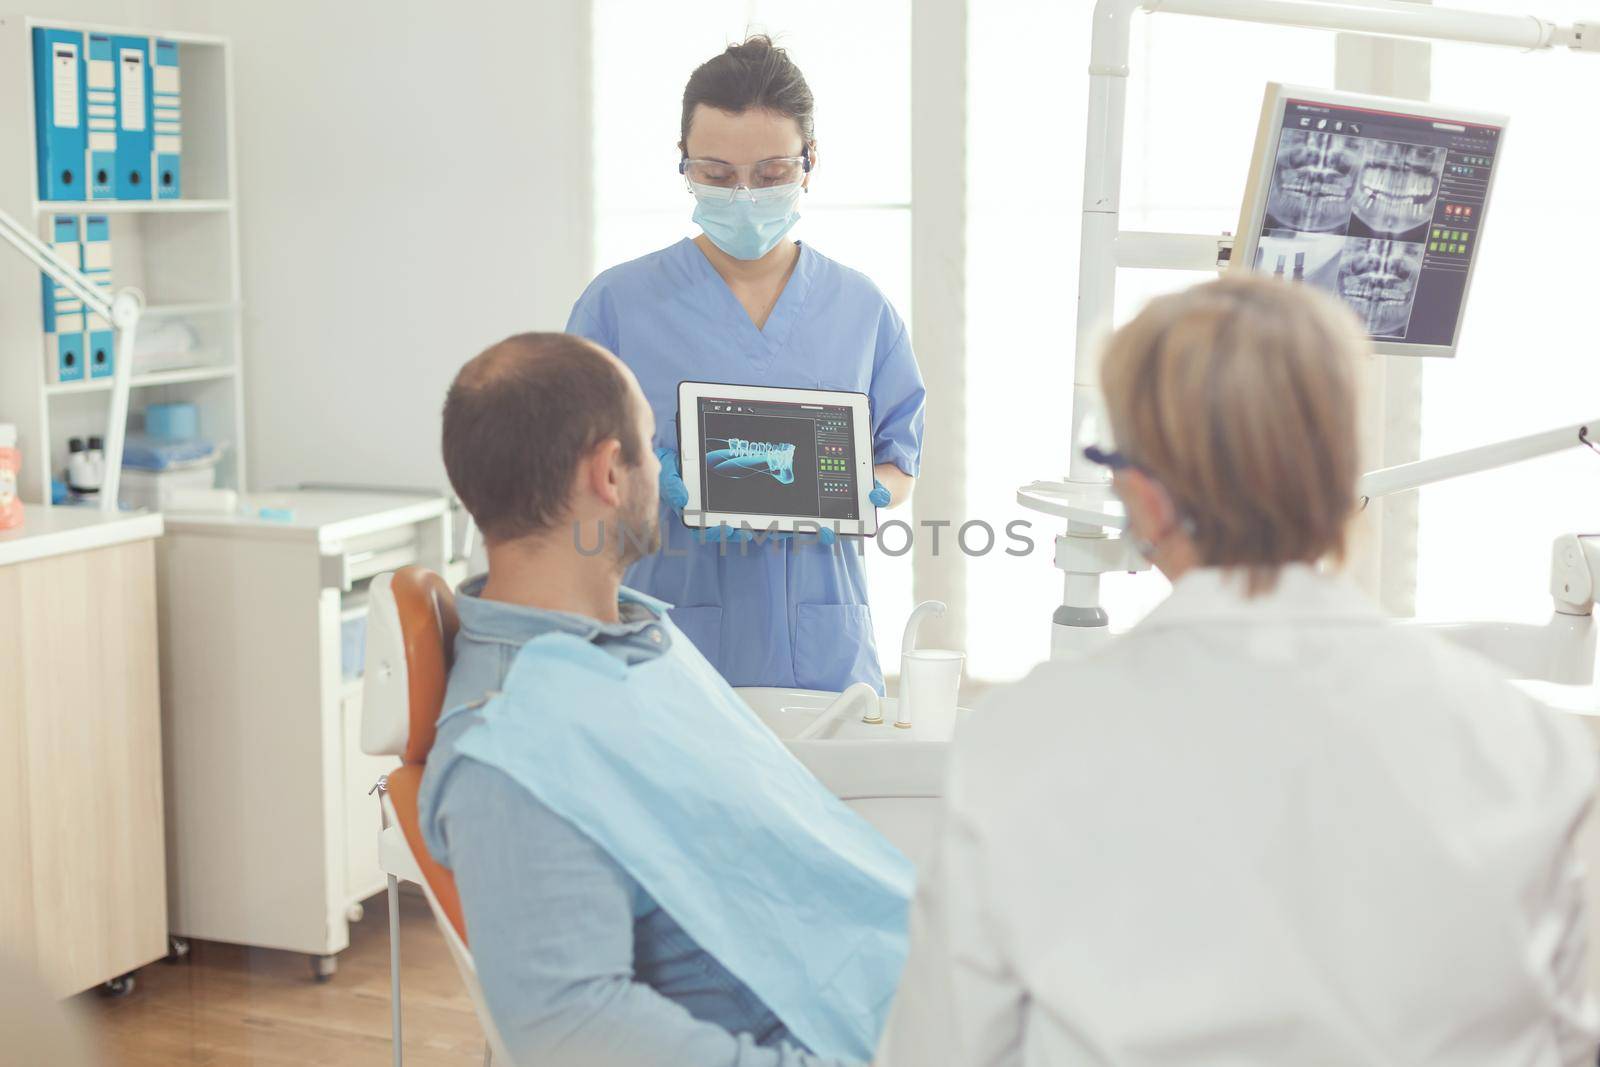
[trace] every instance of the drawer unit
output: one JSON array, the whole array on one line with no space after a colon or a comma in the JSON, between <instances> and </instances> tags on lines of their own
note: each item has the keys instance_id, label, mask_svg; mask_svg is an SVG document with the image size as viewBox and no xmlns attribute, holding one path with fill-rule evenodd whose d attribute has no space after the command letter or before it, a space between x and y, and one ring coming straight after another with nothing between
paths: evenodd
<instances>
[{"instance_id":1,"label":"drawer unit","mask_svg":"<svg viewBox=\"0 0 1600 1067\"><path fill-rule=\"evenodd\" d=\"M385 886L376 862L377 802L367 790L392 763L360 752L360 679L347 651L351 632L364 622L366 585L375 574L414 563L445 572L452 542L445 498L318 491L251 495L240 514L208 516L168 513L160 551L162 699L166 760L171 929L178 935L297 951L318 958L321 974L348 943L348 924L363 900Z\"/></svg>"}]
</instances>

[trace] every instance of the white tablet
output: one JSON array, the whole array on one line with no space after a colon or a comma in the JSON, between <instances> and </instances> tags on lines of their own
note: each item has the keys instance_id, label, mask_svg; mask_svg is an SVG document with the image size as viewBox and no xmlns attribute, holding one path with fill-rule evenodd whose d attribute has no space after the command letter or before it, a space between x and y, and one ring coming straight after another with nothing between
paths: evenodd
<instances>
[{"instance_id":1,"label":"white tablet","mask_svg":"<svg viewBox=\"0 0 1600 1067\"><path fill-rule=\"evenodd\" d=\"M877 528L876 510L869 497L874 485L869 400L864 393L734 385L685 381L679 385L678 430L682 472L690 500L684 510L684 524L693 527L729 526L810 534L825 526L841 535L873 536Z\"/></svg>"}]
</instances>

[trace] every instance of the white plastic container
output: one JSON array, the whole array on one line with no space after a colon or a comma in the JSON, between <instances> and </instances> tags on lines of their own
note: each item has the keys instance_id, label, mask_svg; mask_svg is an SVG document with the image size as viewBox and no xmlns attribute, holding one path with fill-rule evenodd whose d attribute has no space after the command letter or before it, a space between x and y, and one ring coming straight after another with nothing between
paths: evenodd
<instances>
[{"instance_id":1,"label":"white plastic container","mask_svg":"<svg viewBox=\"0 0 1600 1067\"><path fill-rule=\"evenodd\" d=\"M958 710L959 688L965 656L961 651L934 649L917 649L916 644L921 621L931 615L943 615L947 608L943 602L932 600L917 605L913 610L903 631L899 698L895 726L901 729L915 729L924 741L949 741L953 734Z\"/></svg>"},{"instance_id":2,"label":"white plastic container","mask_svg":"<svg viewBox=\"0 0 1600 1067\"><path fill-rule=\"evenodd\" d=\"M208 490L215 487L216 472L213 464L191 467L155 472L123 467L119 497L124 506L154 510L168 510L174 507L173 493L184 490Z\"/></svg>"},{"instance_id":3,"label":"white plastic container","mask_svg":"<svg viewBox=\"0 0 1600 1067\"><path fill-rule=\"evenodd\" d=\"M964 652L939 649L913 649L902 653L899 698L896 725L904 728L913 726L924 740L949 741L953 735L957 719L959 687L964 663Z\"/></svg>"}]
</instances>

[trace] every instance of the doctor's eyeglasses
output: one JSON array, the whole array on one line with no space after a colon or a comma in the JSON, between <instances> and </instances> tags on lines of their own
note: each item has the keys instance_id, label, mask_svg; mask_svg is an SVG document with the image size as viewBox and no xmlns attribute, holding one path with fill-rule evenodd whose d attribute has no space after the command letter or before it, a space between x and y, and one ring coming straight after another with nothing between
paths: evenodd
<instances>
[{"instance_id":1,"label":"doctor's eyeglasses","mask_svg":"<svg viewBox=\"0 0 1600 1067\"><path fill-rule=\"evenodd\" d=\"M1117 448L1109 417L1105 412L1102 402L1096 397L1080 422L1076 436L1076 445L1088 461L1113 473L1137 466L1123 451Z\"/></svg>"},{"instance_id":2,"label":"doctor's eyeglasses","mask_svg":"<svg viewBox=\"0 0 1600 1067\"><path fill-rule=\"evenodd\" d=\"M1134 467L1134 462L1121 452L1111 449L1105 449L1095 445L1087 445L1082 450L1084 456L1092 463L1105 468L1110 471L1115 472Z\"/></svg>"},{"instance_id":3,"label":"doctor's eyeglasses","mask_svg":"<svg viewBox=\"0 0 1600 1067\"><path fill-rule=\"evenodd\" d=\"M808 150L800 156L770 158L747 164L732 164L715 160L682 158L679 171L690 184L690 188L697 196L708 197L724 196L731 200L740 188L752 193L762 190L796 184L802 181L811 168Z\"/></svg>"}]
</instances>

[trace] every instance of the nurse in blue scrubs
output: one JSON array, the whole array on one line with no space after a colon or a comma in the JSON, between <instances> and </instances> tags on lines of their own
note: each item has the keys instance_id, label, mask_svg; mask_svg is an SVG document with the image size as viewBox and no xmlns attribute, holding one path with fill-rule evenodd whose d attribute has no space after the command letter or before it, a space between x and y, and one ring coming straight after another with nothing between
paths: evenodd
<instances>
[{"instance_id":1,"label":"nurse in blue scrubs","mask_svg":"<svg viewBox=\"0 0 1600 1067\"><path fill-rule=\"evenodd\" d=\"M567 328L610 349L633 369L655 414L657 451L676 450L677 387L682 380L865 392L870 398L877 505L892 508L908 499L919 471L926 394L905 323L870 279L790 237L817 161L811 91L784 51L758 35L727 50L695 70L684 92L679 167L694 198L699 235L601 273L576 303ZM884 688L867 597L864 555L854 538L826 546L810 536L750 543L694 535L681 524L685 497L674 454L663 456L663 550L634 564L625 584L675 605L670 616L732 684L840 690L857 681Z\"/></svg>"}]
</instances>

